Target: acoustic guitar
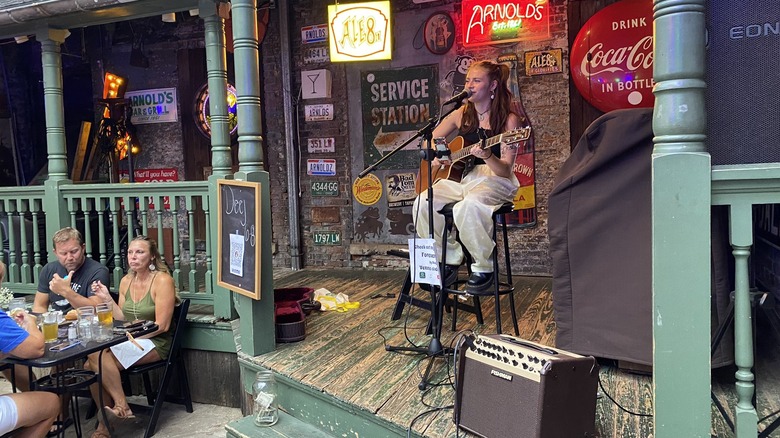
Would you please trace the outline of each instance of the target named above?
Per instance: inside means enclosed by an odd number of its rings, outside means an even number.
[[[466,167],[466,159],[474,154],[471,153],[478,149],[484,150],[489,148],[496,144],[504,142],[510,149],[516,149],[517,143],[530,139],[531,127],[525,127],[510,131],[491,137],[479,142],[464,147],[465,139],[460,136],[456,137],[447,145],[450,152],[450,163],[447,165],[433,166],[431,170],[432,182],[434,183],[441,179],[447,179],[458,182],[462,179],[464,171]],[[422,160],[415,185],[417,195],[428,189],[428,166],[425,160]]]

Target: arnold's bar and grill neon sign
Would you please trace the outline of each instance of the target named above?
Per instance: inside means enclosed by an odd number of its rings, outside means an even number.
[[[463,0],[462,5],[461,22],[464,47],[476,46],[525,40],[544,39],[549,37],[549,27],[550,9],[548,0],[493,1],[487,0]]]

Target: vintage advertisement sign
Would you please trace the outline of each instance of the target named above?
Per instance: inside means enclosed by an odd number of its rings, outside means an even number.
[[[603,112],[626,108],[653,107],[654,101],[652,90],[654,84],[652,74],[653,65],[652,2],[648,0],[623,0],[602,9],[591,17],[582,28],[575,39],[571,49],[570,64],[572,80],[584,99]]]
[[[391,38],[390,1],[377,1],[376,2],[337,4],[328,6],[328,21],[331,25],[329,44],[332,62],[382,60],[391,59]]]
[[[378,202],[382,195],[382,184],[376,176],[372,174],[369,174],[362,178],[357,178],[353,184],[352,189],[354,198],[362,205],[370,206]]]
[[[307,26],[301,28],[302,40],[304,44],[324,42],[328,40],[328,24],[320,24]]]
[[[307,159],[307,174],[311,176],[336,176],[336,159]]]
[[[312,196],[320,197],[337,196],[339,195],[339,181],[312,181],[310,187]]]
[[[154,89],[126,92],[125,97],[131,100],[132,112],[131,122],[134,124],[144,124],[174,122],[178,121],[178,106],[176,88],[162,88],[160,89]]]
[[[333,104],[316,104],[312,105],[304,105],[305,119],[307,121],[326,121],[333,120],[334,114],[333,108]]]
[[[424,65],[398,69],[365,71],[361,73],[361,94],[363,119],[364,163],[372,164],[410,138],[420,129],[426,125],[431,115],[431,108],[436,108],[439,102],[438,87],[438,65]],[[383,169],[405,169],[418,168],[420,156],[417,150],[418,142],[414,141],[403,150],[395,154],[382,164]]]
[[[412,206],[416,196],[415,184],[416,174],[412,172],[407,173],[402,173],[387,175],[385,179],[385,188],[387,192],[387,200],[389,208]]]
[[[309,138],[307,142],[308,147],[307,148],[309,153],[329,153],[335,152],[335,138],[331,137],[326,138]]]
[[[134,169],[134,182],[139,183],[172,182],[179,181],[178,174],[178,170],[175,168],[155,168],[151,169]],[[129,182],[129,172],[126,170],[119,170],[119,180],[121,183],[125,183]],[[170,198],[166,195],[163,199],[163,205],[165,209],[170,209]],[[148,198],[149,207],[151,210],[155,208],[153,196]]]
[[[536,51],[525,52],[525,71],[527,76],[531,76],[558,73],[562,73],[562,49],[554,49],[550,50]]]
[[[549,38],[550,31],[549,27],[550,13],[549,1],[543,0],[463,0],[461,8],[461,27],[463,38],[463,46],[468,47],[519,41],[544,39]]]

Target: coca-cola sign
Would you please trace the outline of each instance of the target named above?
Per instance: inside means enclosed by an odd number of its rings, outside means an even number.
[[[644,107],[652,107],[654,102],[652,90],[654,84],[652,75],[653,63],[652,0],[623,0],[602,9],[588,20],[578,34],[571,49],[570,66],[574,84],[587,101],[600,110],[606,112],[617,109]]]

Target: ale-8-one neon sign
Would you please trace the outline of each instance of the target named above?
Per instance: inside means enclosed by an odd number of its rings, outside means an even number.
[[[463,45],[467,47],[509,42],[549,38],[549,22],[550,12],[548,0],[493,1],[487,0],[462,0],[461,21],[463,40]]]

